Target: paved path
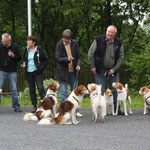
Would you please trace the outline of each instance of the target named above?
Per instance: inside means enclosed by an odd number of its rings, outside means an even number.
[[[150,150],[150,115],[143,115],[143,110],[133,110],[133,115],[125,116],[107,116],[104,123],[93,123],[91,120],[91,109],[80,109],[80,111],[85,117],[81,118],[76,119],[81,122],[77,125],[53,125],[45,126],[37,125],[38,121],[34,121],[24,122],[22,119],[25,112],[29,112],[31,109],[31,107],[22,107],[23,113],[19,113],[13,112],[12,108],[8,106],[0,106],[0,150]]]

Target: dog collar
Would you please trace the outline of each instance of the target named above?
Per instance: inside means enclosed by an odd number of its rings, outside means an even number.
[[[53,96],[57,97],[56,96],[55,94],[49,94],[44,97],[47,98],[52,95]]]
[[[76,103],[80,104],[77,98],[73,96],[73,98],[78,102]]]

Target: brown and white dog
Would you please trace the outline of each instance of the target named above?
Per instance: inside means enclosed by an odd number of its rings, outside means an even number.
[[[76,124],[78,124],[78,121],[76,119],[76,110],[79,106],[82,101],[82,100],[84,96],[84,95],[89,93],[85,86],[83,85],[82,85],[78,86],[78,87],[74,89],[65,102],[62,102],[58,110],[58,116],[56,118],[50,119],[43,119],[38,123],[41,124],[45,124],[43,125],[50,124],[73,124],[71,123]],[[73,121],[71,122],[67,121],[70,119]]]
[[[129,85],[125,84],[125,88],[121,83],[118,82],[114,83],[113,82],[112,86],[117,89],[118,96],[117,97],[117,103],[116,114],[115,115],[119,114],[118,113],[119,102],[120,104],[121,102],[121,108],[123,103],[124,105],[124,111],[125,115],[129,115],[127,114],[126,101],[128,100],[129,105],[130,109],[129,107],[130,114],[132,114],[131,105],[131,98],[128,90],[128,86]]]
[[[144,86],[145,87],[141,87],[139,91],[139,94],[143,96],[144,98],[144,114],[143,112],[144,115],[150,112],[150,89],[148,87]]]
[[[104,98],[105,97],[101,95],[101,85],[98,85],[94,83],[90,84],[88,84],[88,89],[90,92],[91,103],[93,116],[92,115],[92,120],[93,122],[97,122],[98,120],[98,119],[102,122],[104,123],[104,118],[106,114],[106,103]]]
[[[35,114],[35,116],[33,113],[29,113],[25,114],[23,119],[24,121],[35,120],[40,120],[44,118],[50,117],[54,118],[56,114],[57,97],[57,91],[59,87],[59,84],[55,83],[51,83],[48,87],[47,94],[46,92],[46,97],[42,100],[41,100],[37,110]]]
[[[113,90],[107,88],[104,92],[104,96],[106,103],[106,114],[111,114],[112,113],[113,116],[114,114],[114,107],[113,94]],[[111,112],[110,111],[111,108]]]

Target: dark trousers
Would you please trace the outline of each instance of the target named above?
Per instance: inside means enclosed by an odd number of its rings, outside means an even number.
[[[42,100],[44,98],[46,94],[44,89],[43,82],[43,77],[42,73],[40,73],[36,71],[32,72],[28,72],[27,74],[27,78],[29,89],[31,99],[32,103],[33,106],[37,106],[37,102],[36,89],[36,85],[39,92],[39,94]]]

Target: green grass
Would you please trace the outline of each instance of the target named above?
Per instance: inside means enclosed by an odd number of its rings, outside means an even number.
[[[132,109],[134,109],[143,108],[144,106],[144,104],[142,96],[141,97],[138,93],[134,92],[134,94],[131,94],[132,104]],[[24,97],[20,99],[19,98],[20,105],[23,106],[32,106],[30,98],[26,98]],[[2,95],[1,101],[1,105],[5,105],[10,106],[12,105],[11,97],[3,97]],[[81,102],[81,107],[84,108],[91,108],[90,99],[91,98],[87,97],[85,99],[84,97],[82,104]],[[59,100],[58,106],[60,105],[60,101]],[[40,100],[39,98],[38,102],[38,104]],[[127,106],[128,108],[128,104],[127,102]]]

